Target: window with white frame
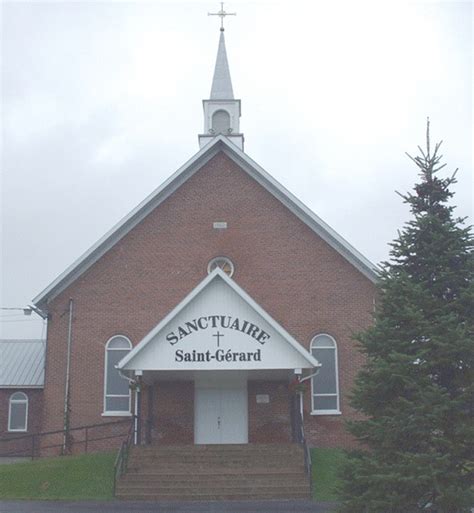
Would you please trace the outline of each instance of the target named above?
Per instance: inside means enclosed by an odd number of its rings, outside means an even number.
[[[321,365],[318,374],[312,378],[312,412],[316,414],[336,414],[340,413],[339,398],[338,373],[338,368],[337,347],[335,339],[331,336],[326,334],[319,334],[312,339],[311,344],[311,352]]]
[[[22,392],[15,392],[10,396],[9,403],[8,431],[15,432],[27,432],[28,408],[28,398],[26,394]]]
[[[104,414],[113,415],[127,415],[130,413],[131,401],[131,394],[128,380],[121,376],[119,372],[115,367],[127,354],[131,349],[132,345],[129,339],[122,335],[118,335],[111,338],[107,343],[105,349],[105,368],[104,391]]]

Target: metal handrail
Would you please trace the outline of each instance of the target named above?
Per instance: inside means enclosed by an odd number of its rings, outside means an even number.
[[[28,452],[32,459],[34,458],[38,447],[42,450],[60,447],[62,447],[63,443],[48,445],[41,444],[41,439],[47,436],[61,434],[65,433],[63,428],[62,430],[48,431],[24,435],[17,435],[5,437],[0,437],[0,444],[3,443],[16,442],[23,439],[31,439],[30,449],[24,449],[19,452],[28,456]],[[84,444],[84,452],[87,453],[89,444],[96,441],[105,440],[121,437],[124,435],[122,434],[89,438],[89,430],[95,428],[106,428],[113,425],[128,423],[129,419],[112,421],[81,426],[70,428],[68,432],[79,431],[85,431],[85,438],[81,440],[74,439],[74,444]],[[8,456],[17,455],[19,451],[17,450],[8,452],[0,451],[2,456]],[[132,416],[132,421],[135,419]]]
[[[312,462],[311,453],[306,440],[305,436],[304,427],[304,423],[302,413],[299,407],[295,407],[296,419],[297,426],[296,427],[296,441],[302,446],[304,455],[304,462],[305,468],[309,481],[311,493],[312,493]]]
[[[122,443],[117,454],[114,464],[113,496],[115,496],[117,480],[127,471],[129,452],[133,440],[133,436],[135,432],[135,416],[133,416],[132,421],[129,428],[126,439]]]

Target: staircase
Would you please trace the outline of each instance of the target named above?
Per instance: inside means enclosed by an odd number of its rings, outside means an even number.
[[[131,500],[221,500],[310,499],[310,489],[308,477],[305,471],[303,451],[299,444],[282,444],[256,445],[241,445],[133,446],[130,450],[127,472],[117,481],[116,498]]]

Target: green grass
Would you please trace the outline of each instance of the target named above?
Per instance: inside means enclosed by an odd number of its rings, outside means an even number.
[[[344,453],[341,449],[325,448],[313,448],[311,451],[312,461],[313,495],[313,499],[321,501],[338,501],[337,491],[336,491],[339,481],[337,474],[345,457]]]
[[[113,469],[116,453],[100,453],[83,455],[39,459],[32,461],[19,463],[0,465],[0,499],[83,500],[89,499],[100,500],[113,499]]]

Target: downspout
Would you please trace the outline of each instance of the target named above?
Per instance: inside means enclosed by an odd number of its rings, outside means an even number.
[[[64,405],[64,422],[63,449],[63,454],[66,454],[68,442],[70,423],[70,363],[71,357],[72,335],[73,302],[73,298],[69,298],[69,311],[68,332],[67,349],[66,372],[65,390]]]
[[[140,385],[139,380],[131,378],[126,375],[119,369],[119,374],[122,378],[126,379],[134,390],[134,445],[138,445],[138,425],[139,403],[139,395],[140,389],[139,391]]]
[[[303,410],[304,412],[303,403],[303,395],[301,392],[299,395],[300,401],[299,399],[300,406],[300,410],[301,418],[303,421]],[[300,383],[312,378],[318,374],[320,370],[318,367],[317,371],[299,380]]]

